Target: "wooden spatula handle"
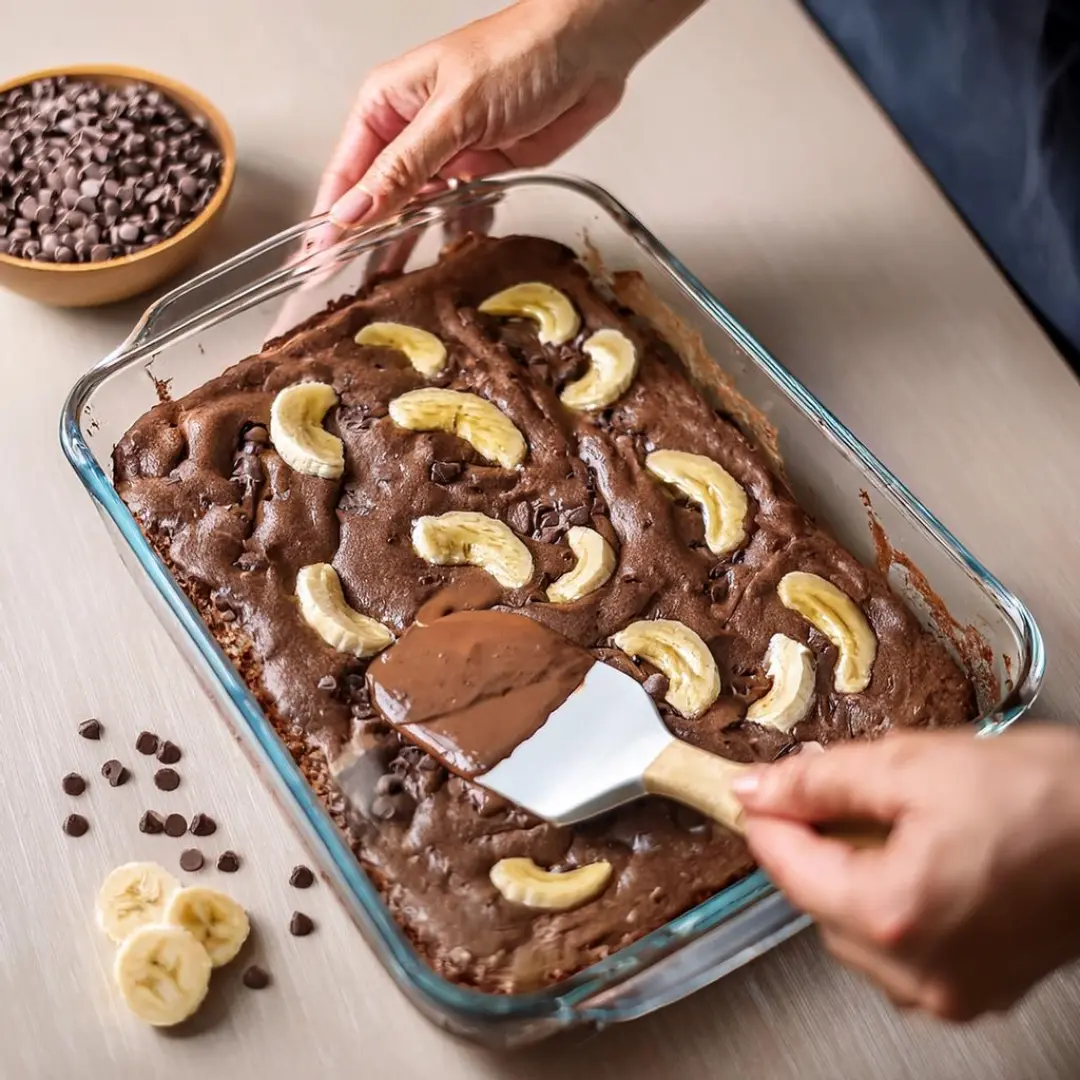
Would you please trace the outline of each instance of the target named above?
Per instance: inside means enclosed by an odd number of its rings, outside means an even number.
[[[732,780],[751,766],[730,761],[681,741],[672,741],[646,770],[643,778],[646,791],[667,797],[693,808],[739,834],[744,834],[743,808],[731,789]],[[854,821],[825,823],[816,827],[819,832],[860,848],[880,847],[889,836],[889,827],[878,821]]]

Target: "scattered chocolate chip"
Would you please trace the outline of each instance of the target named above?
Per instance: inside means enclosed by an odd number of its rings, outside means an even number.
[[[246,441],[255,445],[261,446],[268,445],[270,441],[269,434],[267,428],[262,425],[254,425],[246,431],[245,436]]]
[[[86,818],[79,814],[71,814],[65,820],[63,824],[63,829],[66,834],[73,837],[79,837],[85,834],[89,828],[89,824]]]
[[[156,786],[163,791],[173,791],[180,785],[180,776],[176,771],[170,768],[163,768],[156,771],[154,775],[154,781]]]
[[[219,871],[227,873],[234,873],[239,869],[240,863],[238,855],[234,852],[230,850],[226,850],[219,857],[216,864]]]
[[[521,535],[530,535],[533,530],[533,513],[531,505],[523,500],[511,505],[507,512],[507,524],[517,533]]]
[[[317,686],[320,690],[332,692],[337,689],[337,681],[335,677],[331,675],[325,675],[319,679]]]
[[[728,582],[726,578],[713,581],[710,585],[709,590],[710,599],[713,603],[720,604],[727,600],[729,592],[729,587]]]
[[[139,823],[139,829],[141,833],[153,835],[161,834],[165,828],[165,821],[159,814],[151,810],[147,810],[141,817]]]
[[[557,527],[545,528],[540,530],[537,537],[540,542],[547,544],[553,544],[559,541],[562,534],[562,528]]]
[[[115,759],[111,759],[104,763],[101,769],[101,774],[113,788],[123,785],[129,779],[130,773],[122,763]]]
[[[562,517],[558,511],[553,510],[549,510],[539,516],[537,523],[537,527],[541,530],[558,527],[561,523]]]
[[[172,765],[177,763],[181,758],[181,751],[177,745],[168,740],[164,740],[161,744],[157,754],[158,761],[165,765]]]
[[[314,930],[315,925],[312,919],[304,913],[298,911],[294,911],[290,920],[289,929],[290,933],[294,936],[301,937],[309,935]]]
[[[211,835],[216,831],[217,825],[213,818],[203,813],[196,813],[193,817],[190,824],[190,832],[194,835],[202,837]]]
[[[84,778],[80,775],[76,773],[69,773],[62,778],[62,788],[65,794],[72,796],[77,796],[82,794],[86,789],[87,784]]]
[[[257,965],[251,965],[244,972],[242,976],[242,981],[245,987],[255,990],[260,990],[266,988],[270,982],[270,976],[264,969]]]
[[[583,526],[588,524],[591,516],[588,507],[583,505],[574,508],[566,512],[565,519],[566,524],[570,526]]]
[[[182,836],[187,832],[188,824],[183,815],[175,813],[169,815],[165,818],[164,825],[164,832],[171,837],[178,837]]]
[[[669,688],[669,681],[667,677],[661,673],[654,673],[646,678],[642,685],[646,692],[652,697],[658,699],[663,699]]]
[[[290,875],[289,884],[296,888],[303,889],[307,889],[314,883],[315,879],[313,871],[305,865],[301,864],[294,867]]]
[[[187,872],[192,873],[196,872],[202,868],[205,860],[203,854],[198,849],[193,848],[182,851],[179,862],[182,869]]]
[[[78,728],[78,734],[86,739],[93,740],[99,740],[102,732],[102,726],[99,720],[92,718],[81,723]]]
[[[138,735],[135,745],[137,751],[145,755],[152,755],[156,753],[158,749],[159,743],[158,737],[154,734],[148,731],[143,731]]]
[[[451,483],[459,479],[464,470],[463,464],[459,462],[436,461],[430,467],[430,477],[433,482],[442,484]]]

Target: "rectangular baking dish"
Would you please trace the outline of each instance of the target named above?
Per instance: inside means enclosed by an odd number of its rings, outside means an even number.
[[[328,249],[311,251],[327,226],[319,219],[295,226],[181,286],[150,307],[128,338],[75,385],[66,403],[60,428],[63,450],[101,512],[122,557],[307,842],[376,953],[409,998],[431,1019],[455,1033],[495,1046],[522,1045],[578,1024],[603,1025],[644,1015],[713,982],[800,930],[808,921],[789,906],[758,871],[616,954],[545,991],[498,997],[455,985],[434,974],[409,943],[248,690],[111,485],[111,450],[129,426],[165,394],[183,395],[336,299],[387,273],[432,264],[445,242],[467,229],[546,236],[575,249],[595,273],[606,274],[613,290],[660,326],[708,392],[771,452],[801,500],[860,560],[886,568],[892,587],[949,646],[976,682],[981,716],[974,734],[997,735],[1024,713],[1035,698],[1043,673],[1043,642],[1030,614],[869,451],[760,346],[638,220],[605,191],[585,181],[546,174],[520,174],[460,186],[419,205],[393,221],[349,235]]]

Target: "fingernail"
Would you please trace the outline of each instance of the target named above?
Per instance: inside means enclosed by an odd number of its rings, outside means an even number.
[[[344,227],[352,226],[359,222],[370,209],[373,203],[373,196],[361,187],[357,186],[349,190],[334,203],[329,212],[330,219],[334,224]]]
[[[761,781],[760,770],[754,769],[743,773],[734,778],[731,786],[734,794],[741,799],[755,795],[759,789]]]

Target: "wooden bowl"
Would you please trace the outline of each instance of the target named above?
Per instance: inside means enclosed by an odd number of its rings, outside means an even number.
[[[141,251],[101,262],[60,264],[28,260],[0,253],[0,284],[33,300],[58,307],[91,307],[122,300],[151,289],[184,268],[198,255],[215,230],[232,188],[236,166],[235,142],[231,129],[221,113],[200,94],[181,83],[143,69],[117,65],[79,65],[38,70],[0,84],[0,93],[42,78],[64,75],[86,79],[110,87],[121,87],[140,81],[160,90],[193,115],[204,117],[223,158],[220,182],[212,198],[200,214],[171,237]]]

